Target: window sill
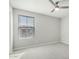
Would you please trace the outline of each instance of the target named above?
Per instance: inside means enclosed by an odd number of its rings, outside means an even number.
[[[23,40],[28,39],[32,39],[34,37],[30,37],[24,38],[20,37],[19,39],[21,40],[25,39]]]

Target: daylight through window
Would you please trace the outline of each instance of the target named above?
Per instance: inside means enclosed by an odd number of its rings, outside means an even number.
[[[18,28],[19,26],[19,36],[20,38],[24,38],[33,37],[34,33],[34,28],[35,30],[34,25],[34,17],[25,16],[21,15],[23,16],[20,15],[19,18],[18,24],[19,22],[18,26],[19,24]]]

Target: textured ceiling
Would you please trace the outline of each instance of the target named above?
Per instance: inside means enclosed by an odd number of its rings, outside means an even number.
[[[68,15],[69,13],[69,9],[63,9],[57,10],[53,12],[50,11],[55,7],[48,1],[50,0],[10,0],[11,5],[15,8],[26,10],[34,12],[43,14],[55,17],[62,18]],[[67,5],[68,6],[69,5],[68,0],[61,0],[64,1],[59,4],[60,6],[63,5]],[[59,0],[55,0],[53,1],[57,1]]]

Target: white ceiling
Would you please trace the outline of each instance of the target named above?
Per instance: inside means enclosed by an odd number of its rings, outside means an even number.
[[[69,9],[62,9],[52,12],[50,11],[55,7],[48,1],[50,0],[12,0],[10,1],[13,7],[16,8],[30,11],[43,14],[56,17],[61,18],[67,16],[69,13]],[[58,5],[69,5],[68,0],[63,0],[63,2]],[[56,1],[58,0],[53,0]]]

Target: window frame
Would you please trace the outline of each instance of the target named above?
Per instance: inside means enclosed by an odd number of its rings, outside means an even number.
[[[35,17],[23,15],[18,15],[18,38],[21,39],[29,39],[34,37],[35,35]],[[33,28],[34,26],[34,31],[32,36],[28,37],[20,37],[19,34],[20,36],[19,31],[19,18],[20,16],[29,17],[29,18],[33,18],[33,26],[34,24]]]

